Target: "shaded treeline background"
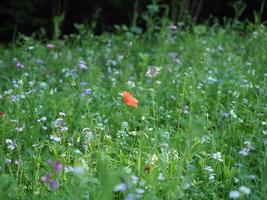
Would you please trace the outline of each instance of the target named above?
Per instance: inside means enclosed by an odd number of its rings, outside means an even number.
[[[144,14],[147,10],[147,6],[156,2],[159,9],[158,16],[164,15],[162,10],[168,10],[168,16],[175,25],[179,21],[185,21],[189,19],[195,22],[204,22],[212,16],[217,18],[219,23],[223,23],[225,18],[231,18],[238,17],[239,20],[249,20],[254,21],[256,11],[262,22],[267,19],[267,6],[264,0],[174,0],[160,0],[156,1],[150,0],[1,0],[0,7],[0,41],[4,42],[11,41],[14,35],[19,32],[29,35],[37,31],[41,32],[50,39],[54,33],[54,20],[62,21],[60,30],[61,34],[69,34],[75,31],[74,23],[85,23],[93,29],[96,34],[106,31],[110,31],[114,30],[114,24],[120,25],[124,24],[130,26],[130,25],[139,26],[145,29]],[[64,17],[58,17],[64,15]]]

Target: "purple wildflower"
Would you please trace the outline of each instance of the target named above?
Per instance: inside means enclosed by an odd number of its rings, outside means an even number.
[[[170,52],[169,51],[168,56],[173,59],[177,58],[177,53],[175,52]]]
[[[129,193],[126,197],[125,199],[128,200],[134,200],[135,198],[133,194],[131,193]]]
[[[177,56],[177,53],[175,52],[171,52],[169,53],[168,54],[168,55],[177,66],[182,64],[180,60]]]
[[[116,185],[114,189],[115,192],[122,192],[126,191],[128,187],[126,183],[121,183],[117,185]]]
[[[83,86],[87,86],[88,83],[86,82],[80,82],[80,85]]]
[[[181,65],[181,61],[177,58],[172,61],[177,65]]]
[[[55,171],[59,171],[62,170],[63,166],[59,161],[54,162],[50,160],[49,161],[48,159],[47,164],[52,167]]]
[[[80,96],[83,97],[88,95],[92,93],[92,90],[90,89],[84,89]]]
[[[51,166],[53,165],[53,162],[50,160],[48,160],[47,163],[50,167]]]
[[[57,181],[54,180],[50,182],[49,185],[52,190],[56,190],[58,188],[58,184]]]
[[[78,63],[79,69],[83,70],[87,70],[87,66],[85,61],[83,60],[79,60]]]
[[[24,67],[24,66],[21,62],[17,60],[16,63],[16,67],[19,69],[23,69]]]
[[[54,163],[53,167],[55,171],[60,171],[63,167],[63,166],[60,162],[56,161],[58,162]]]

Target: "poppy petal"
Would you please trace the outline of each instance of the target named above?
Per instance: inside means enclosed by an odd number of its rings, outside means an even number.
[[[138,107],[138,105],[139,101],[129,92],[127,91],[125,91],[121,94],[123,94],[123,99],[125,104],[127,104],[129,106],[134,107]]]

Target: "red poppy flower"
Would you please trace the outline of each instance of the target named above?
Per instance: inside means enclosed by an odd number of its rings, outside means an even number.
[[[138,104],[139,102],[130,92],[126,91],[125,91],[121,94],[123,94],[124,103],[128,105],[129,106],[134,107],[138,107]]]

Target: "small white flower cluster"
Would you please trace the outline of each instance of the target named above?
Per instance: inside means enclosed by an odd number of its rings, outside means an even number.
[[[85,61],[81,59],[78,61],[78,68],[81,70],[87,70],[88,69],[86,61]]]
[[[53,123],[54,126],[57,127],[61,127],[65,125],[64,120],[61,118],[57,118]]]
[[[151,158],[150,164],[151,163],[153,166],[158,160],[158,156],[155,154],[153,154]]]
[[[240,185],[239,190],[235,190],[230,192],[229,194],[229,198],[232,199],[237,199],[241,197],[242,196],[249,196],[251,192],[251,189],[246,186],[241,186]]]
[[[36,121],[39,122],[46,122],[47,120],[47,118],[45,117],[41,117],[41,118]]]
[[[218,161],[223,162],[222,156],[221,152],[215,152],[217,153],[213,153],[211,156],[212,158]]]
[[[5,91],[4,90],[4,94],[10,96],[11,101],[13,102],[17,102],[22,99],[25,99],[27,95],[31,94],[32,92],[32,90],[30,90],[26,92],[17,93],[17,95],[13,89],[9,89]],[[15,85],[13,81],[13,86],[15,89],[16,91],[16,88],[20,88],[18,84],[17,86],[16,82]],[[1,101],[1,97],[0,99]],[[3,96],[2,97],[3,99]]]
[[[37,120],[37,122],[42,123],[46,122],[47,121],[47,117],[44,116],[42,117],[41,118]],[[42,128],[45,132],[48,128],[47,126],[42,126]]]
[[[69,77],[74,80],[78,77],[77,72],[77,71],[78,70],[74,69],[63,68],[62,71],[63,75],[65,78],[69,78]]]
[[[73,167],[74,166],[68,166],[68,165],[64,167],[65,172],[67,173],[72,172],[76,175],[84,174],[85,172],[85,168],[81,166],[77,166]]]
[[[216,174],[214,173],[214,169],[210,166],[205,166],[204,169],[206,171],[209,173],[209,180],[212,181],[215,179]]]
[[[158,178],[159,181],[164,181],[165,179],[164,175],[162,174],[164,173],[159,173]]]
[[[138,133],[131,131],[129,131],[129,125],[127,121],[123,121],[121,124],[121,128],[122,129],[118,130],[117,135],[119,140],[120,138],[119,143],[121,144],[125,144],[125,139],[129,137],[130,135],[134,136]]]
[[[62,132],[64,132],[68,131],[68,127],[66,125],[66,123],[65,123],[63,118],[61,118],[66,116],[66,114],[62,112],[59,112],[60,118],[57,118],[53,123],[54,127],[59,128],[60,128],[61,133]]]
[[[250,152],[250,151],[255,149],[251,143],[251,141],[246,141],[243,143],[247,146],[243,148],[239,151],[240,156],[241,155],[244,156],[248,156]]]
[[[14,162],[17,166],[21,166],[23,162],[21,161],[23,160],[18,159],[16,160],[14,160]],[[12,162],[12,160],[7,158],[6,157],[4,161],[6,165],[7,164],[11,164]]]
[[[150,66],[146,72],[146,76],[150,78],[153,78],[160,74],[160,68],[157,66]]]
[[[85,139],[83,143],[83,146],[86,151],[88,149],[88,145],[91,140],[92,140],[94,136],[92,130],[91,132],[90,128],[83,128],[83,130],[82,130],[85,135]]]
[[[207,143],[209,144],[211,141],[211,136],[209,135],[203,135],[200,140],[201,145],[202,144]]]
[[[139,181],[139,179],[137,176],[133,175],[132,174],[128,180],[130,181],[122,181],[115,186],[113,190],[114,192],[118,192],[123,193],[126,195],[126,198],[124,199],[129,200],[140,199],[142,198],[145,191],[142,187],[144,187],[145,183],[144,181]]]
[[[13,151],[16,147],[17,146],[15,141],[13,141],[10,139],[6,139],[5,142],[7,146],[7,148],[8,150]]]
[[[14,129],[19,133],[23,132],[24,128],[25,127],[18,127]]]
[[[67,130],[68,132],[68,127],[66,125],[66,123],[65,123],[63,118],[61,118],[66,116],[66,114],[62,112],[59,112],[59,114],[60,118],[57,118],[53,123],[52,121],[52,125],[56,128],[62,133],[66,132]],[[61,138],[58,134],[54,134],[49,136],[50,140],[57,142],[61,143],[59,142],[61,142]]]
[[[188,114],[189,112],[189,108],[186,104],[183,108],[183,112],[184,114]]]
[[[176,151],[178,150],[172,150],[171,153],[174,160],[180,160],[181,159],[178,152]]]
[[[60,144],[61,140],[61,137],[59,137],[55,135],[51,135],[49,136],[50,140],[57,142],[59,142]]]
[[[130,80],[128,82],[127,80],[127,85],[131,88],[137,87],[136,86],[135,82],[134,82]]]
[[[243,123],[243,119],[242,119],[239,117],[237,115],[234,111],[235,110],[230,110],[229,115],[230,113],[230,115],[233,119],[237,119],[240,123]]]

